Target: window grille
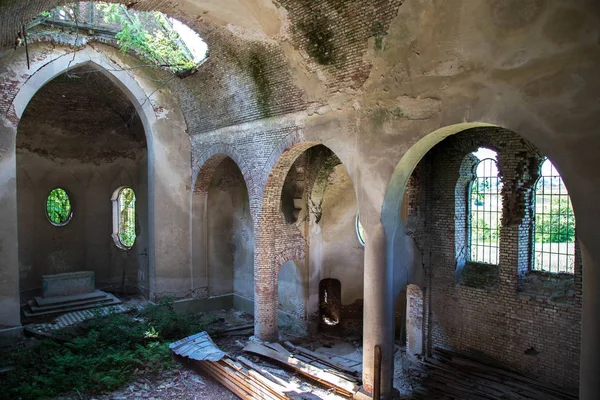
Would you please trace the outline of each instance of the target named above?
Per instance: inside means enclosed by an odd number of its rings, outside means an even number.
[[[113,239],[118,247],[122,249],[130,249],[134,244],[136,239],[135,224],[135,208],[136,198],[133,189],[126,187],[117,190],[113,196]]]
[[[499,177],[498,167],[495,159],[485,158],[478,162],[470,190],[470,222],[469,226],[470,260],[476,262],[495,264],[499,264],[499,252],[500,224],[502,213],[502,183]]]
[[[534,250],[533,270],[547,271],[555,273],[574,273],[575,255],[575,217],[568,192],[560,175],[550,160],[546,158],[541,167],[541,173],[535,188],[535,219],[533,239]]]
[[[61,188],[54,188],[49,194],[46,200],[46,215],[50,223],[55,226],[64,226],[69,223],[73,214],[70,199],[66,191]]]

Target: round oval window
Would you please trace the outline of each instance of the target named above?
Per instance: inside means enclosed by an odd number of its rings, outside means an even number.
[[[360,217],[358,213],[357,212],[356,219],[356,231],[359,242],[364,246],[366,237],[365,234],[366,234],[362,225],[360,221]]]
[[[46,214],[50,223],[55,226],[63,226],[69,223],[73,215],[70,198],[65,190],[61,188],[54,188],[49,194],[46,200]]]

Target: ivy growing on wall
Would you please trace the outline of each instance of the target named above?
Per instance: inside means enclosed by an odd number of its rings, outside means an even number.
[[[153,63],[170,68],[176,73],[196,67],[191,53],[172,26],[165,15],[157,11],[143,15],[129,12],[125,6],[118,4],[99,3],[98,8],[103,11],[105,23],[118,23],[122,29],[116,34],[120,48],[123,52],[134,51],[142,57]]]

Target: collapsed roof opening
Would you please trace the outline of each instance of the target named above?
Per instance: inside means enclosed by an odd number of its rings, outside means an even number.
[[[125,5],[102,2],[77,2],[64,5],[38,15],[27,27],[27,35],[32,36],[48,34],[48,29],[66,31],[80,35],[94,36],[103,41],[115,41],[122,52],[132,52],[152,66],[171,71],[183,77],[191,74],[208,57],[208,46],[197,33],[181,22],[158,11],[140,12],[128,9]]]

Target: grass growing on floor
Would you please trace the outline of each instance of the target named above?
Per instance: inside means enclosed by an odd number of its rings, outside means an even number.
[[[98,316],[71,333],[60,333],[72,337],[68,343],[60,344],[52,340],[42,340],[31,348],[19,348],[1,363],[15,367],[11,372],[0,373],[0,399],[36,399],[49,397],[72,391],[89,394],[115,390],[130,382],[137,373],[153,373],[174,367],[168,346],[170,342],[204,330],[199,317],[191,315],[184,316],[174,313],[172,300],[167,300],[155,305],[148,305],[143,310],[125,314],[112,313],[104,317]]]

